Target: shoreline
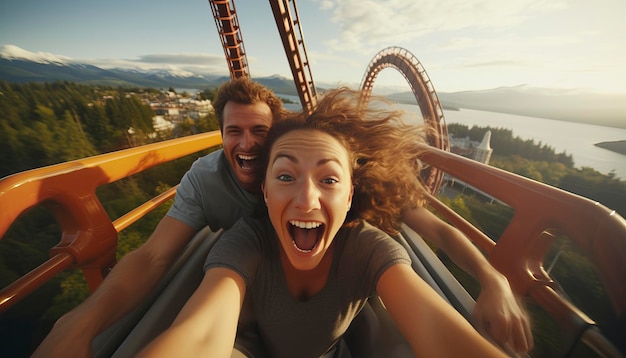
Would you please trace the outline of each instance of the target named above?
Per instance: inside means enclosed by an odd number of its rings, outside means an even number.
[[[601,148],[609,150],[616,153],[621,154],[626,156],[626,140],[621,140],[617,141],[611,141],[596,143],[594,145]]]

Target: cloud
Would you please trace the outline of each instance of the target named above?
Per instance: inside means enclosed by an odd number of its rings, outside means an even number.
[[[190,54],[183,53],[179,54],[153,54],[143,55],[135,59],[85,59],[79,60],[76,62],[88,63],[103,68],[131,68],[145,70],[166,69],[170,71],[178,71],[181,73],[186,73],[190,72],[202,74],[227,74],[228,70],[225,65],[223,55],[199,54]]]
[[[127,68],[145,70],[166,69],[170,71],[177,71],[182,74],[198,73],[203,74],[227,74],[228,70],[224,64],[224,59],[223,55],[181,53],[179,54],[153,54],[143,55],[135,59],[73,59],[67,56],[59,55],[43,52],[32,52],[11,44],[0,46],[0,56],[7,58],[11,58],[26,59],[32,61],[45,63],[49,62],[66,63],[79,63],[91,65],[106,69],[117,68]]]
[[[186,54],[153,54],[140,56],[139,59],[130,61],[142,63],[165,64],[188,65],[202,66],[205,65],[223,65],[224,59],[224,55],[195,54]]]
[[[428,34],[436,32],[466,29],[496,29],[509,28],[520,24],[537,15],[563,9],[564,5],[559,1],[521,0],[511,0],[504,2],[500,0],[469,0],[462,2],[455,0],[394,0],[386,1],[364,0],[339,0],[334,5],[322,0],[318,2],[321,9],[329,14],[331,21],[339,27],[340,33],[337,38],[326,42],[327,46],[337,50],[365,52],[367,48],[378,47],[382,44],[407,42]]]
[[[514,60],[496,60],[492,61],[478,62],[470,63],[466,63],[461,67],[468,68],[476,68],[487,67],[491,68],[498,67],[521,67],[527,64],[523,62]]]

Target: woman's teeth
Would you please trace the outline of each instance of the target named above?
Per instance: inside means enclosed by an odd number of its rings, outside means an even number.
[[[293,220],[289,220],[290,224],[296,227],[303,229],[313,229],[318,227],[322,225],[322,223],[318,222],[306,222]]]

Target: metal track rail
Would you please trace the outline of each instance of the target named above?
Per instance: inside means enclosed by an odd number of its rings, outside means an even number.
[[[234,1],[226,0],[209,0],[220,39],[221,39],[231,78],[233,79],[241,77],[250,77],[247,59],[235,6]]]
[[[295,0],[270,0],[270,2],[275,19],[292,73],[304,112],[310,113],[315,105],[317,93],[313,80],[305,45]]]

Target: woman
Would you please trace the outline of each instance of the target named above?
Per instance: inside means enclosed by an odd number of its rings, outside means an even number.
[[[418,143],[423,142],[422,128],[401,124],[400,113],[360,108],[357,93],[342,88],[324,96],[311,116],[298,115],[275,124],[268,133],[262,158],[264,175],[261,186],[268,214],[242,219],[217,242],[207,258],[204,279],[169,329],[145,349],[144,355],[229,357],[232,351],[243,298],[248,295],[252,303],[261,336],[270,355],[274,357],[319,357],[333,350],[352,320],[371,296],[378,294],[395,322],[417,356],[502,356],[501,352],[478,334],[468,323],[417,276],[403,247],[376,226],[392,234],[397,230],[400,210],[416,206],[424,190],[414,174],[420,169]],[[455,337],[451,345],[447,337]]]

